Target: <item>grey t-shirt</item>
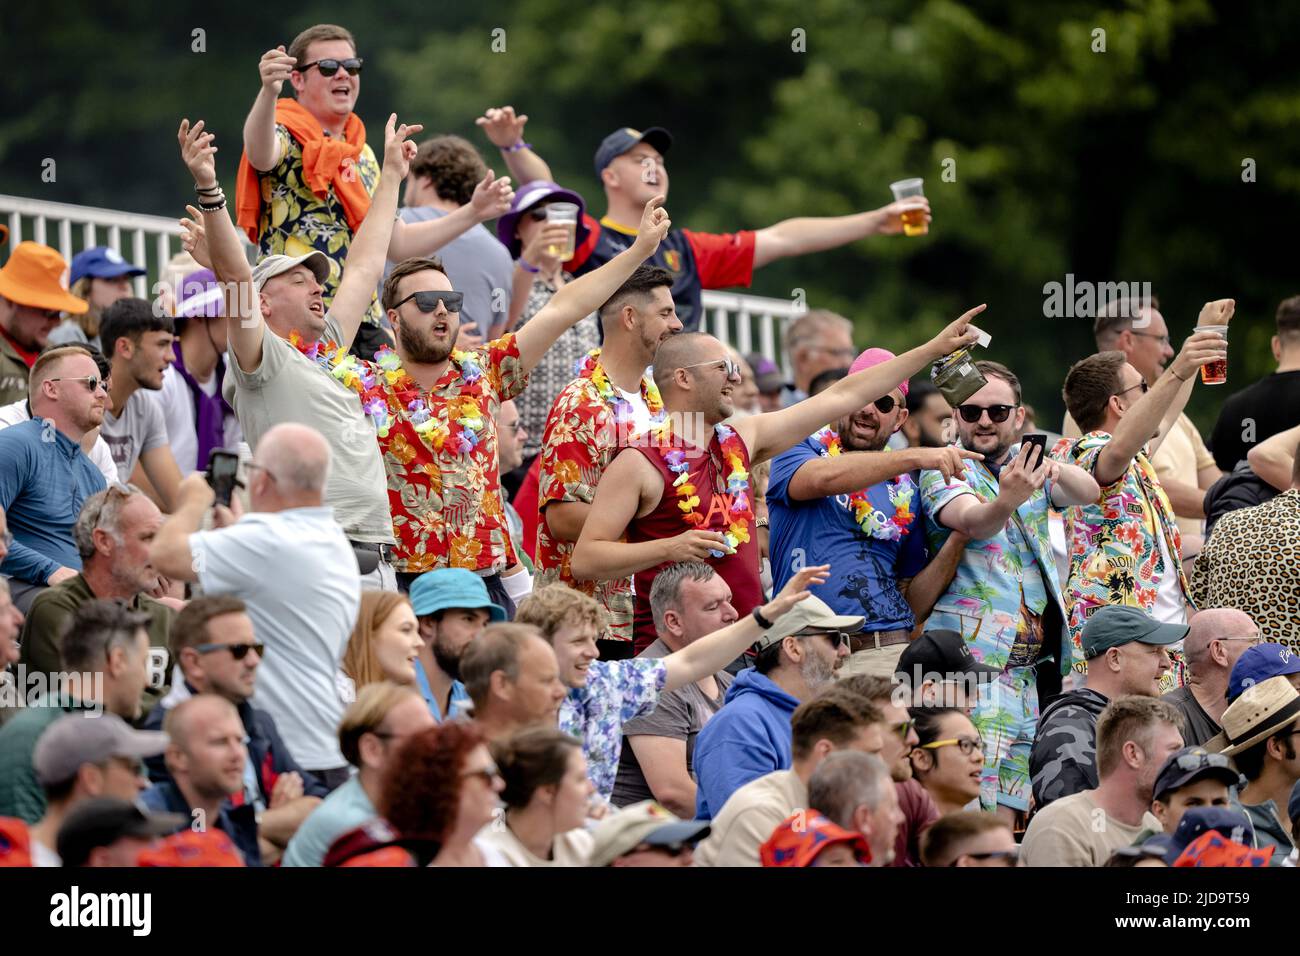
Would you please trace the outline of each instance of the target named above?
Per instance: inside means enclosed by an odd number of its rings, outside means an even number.
[[[358,395],[323,370],[284,339],[267,329],[263,337],[262,362],[254,372],[242,371],[232,349],[228,350],[224,395],[237,414],[245,439],[254,450],[264,433],[277,424],[294,421],[316,428],[330,444],[332,459],[325,497],[350,540],[394,544],[387,492],[387,480],[373,424],[363,413]],[[342,342],[342,332],[333,316],[327,313],[322,339]]]
[[[491,326],[507,319],[512,285],[513,261],[505,246],[483,224],[477,224],[437,251],[436,255],[442,261],[454,288],[465,296],[460,315],[462,323],[472,323],[485,338]],[[430,221],[448,215],[443,211],[427,206],[400,208],[399,215],[404,222]],[[385,278],[393,267],[390,262],[385,270]]]
[[[1182,714],[1185,722],[1184,743],[1188,746],[1200,746],[1219,734],[1222,730],[1204,710],[1194,696],[1189,684],[1161,696],[1163,700],[1172,705]]]
[[[101,436],[110,449],[120,480],[124,482],[129,481],[140,455],[168,443],[165,421],[160,405],[143,391],[138,388],[128,399],[120,417],[114,417],[106,407],[103,417]]]
[[[707,720],[721,708],[727,689],[734,678],[730,673],[720,672],[713,675],[718,687],[718,696],[711,700],[694,681],[661,696],[655,709],[646,716],[633,719],[623,725],[624,741],[611,802],[619,808],[644,800],[655,799],[627,737],[638,735],[657,736],[686,741],[686,770],[693,776],[693,754],[696,738]],[[662,640],[656,640],[640,654],[638,658],[663,658],[672,653]]]

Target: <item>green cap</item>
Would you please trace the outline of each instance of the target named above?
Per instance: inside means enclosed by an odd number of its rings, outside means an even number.
[[[1140,608],[1123,605],[1108,605],[1100,608],[1088,617],[1080,635],[1082,648],[1086,659],[1098,657],[1110,648],[1136,642],[1154,645],[1170,645],[1183,640],[1191,629],[1186,625],[1164,624],[1155,620]]]

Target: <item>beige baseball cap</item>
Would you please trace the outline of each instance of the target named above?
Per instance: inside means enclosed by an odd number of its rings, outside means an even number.
[[[655,801],[642,801],[610,815],[598,825],[594,834],[594,842],[588,866],[604,867],[643,844],[654,846],[669,846],[682,843],[694,843],[705,838],[710,832],[710,822],[697,820],[683,821]]]
[[[771,628],[764,631],[754,646],[755,652],[760,652],[788,637],[805,630],[856,632],[862,629],[865,617],[838,615],[824,602],[813,594],[798,603],[789,611],[776,620]]]

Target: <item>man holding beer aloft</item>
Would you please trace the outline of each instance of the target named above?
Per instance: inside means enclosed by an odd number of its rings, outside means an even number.
[[[1190,590],[1179,558],[1181,541],[1173,510],[1150,460],[1187,403],[1200,366],[1226,360],[1227,339],[1219,329],[1200,328],[1189,337],[1166,371],[1151,386],[1119,351],[1099,352],[1075,364],[1067,374],[1063,394],[1069,413],[1085,434],[1076,440],[1063,439],[1052,452],[1055,458],[1076,463],[1092,474],[1102,489],[1099,501],[1069,509],[1066,520],[1070,546],[1070,574],[1064,591],[1071,635],[1077,647],[1084,622],[1100,607],[1112,604],[1138,606],[1162,623],[1187,623]],[[1205,304],[1197,325],[1226,328],[1236,305],[1228,298]],[[1180,653],[1175,653],[1173,670],[1162,681],[1163,691],[1182,686],[1184,669]]]

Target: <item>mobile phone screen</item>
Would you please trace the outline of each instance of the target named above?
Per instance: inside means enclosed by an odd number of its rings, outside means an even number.
[[[221,449],[212,449],[207,470],[207,479],[214,492],[217,504],[229,507],[234,489],[239,460],[237,453]]]
[[[1022,443],[1034,446],[1038,449],[1037,454],[1030,452],[1028,462],[1030,468],[1037,468],[1041,463],[1045,455],[1045,448],[1047,436],[1044,434],[1027,434],[1022,439]]]

